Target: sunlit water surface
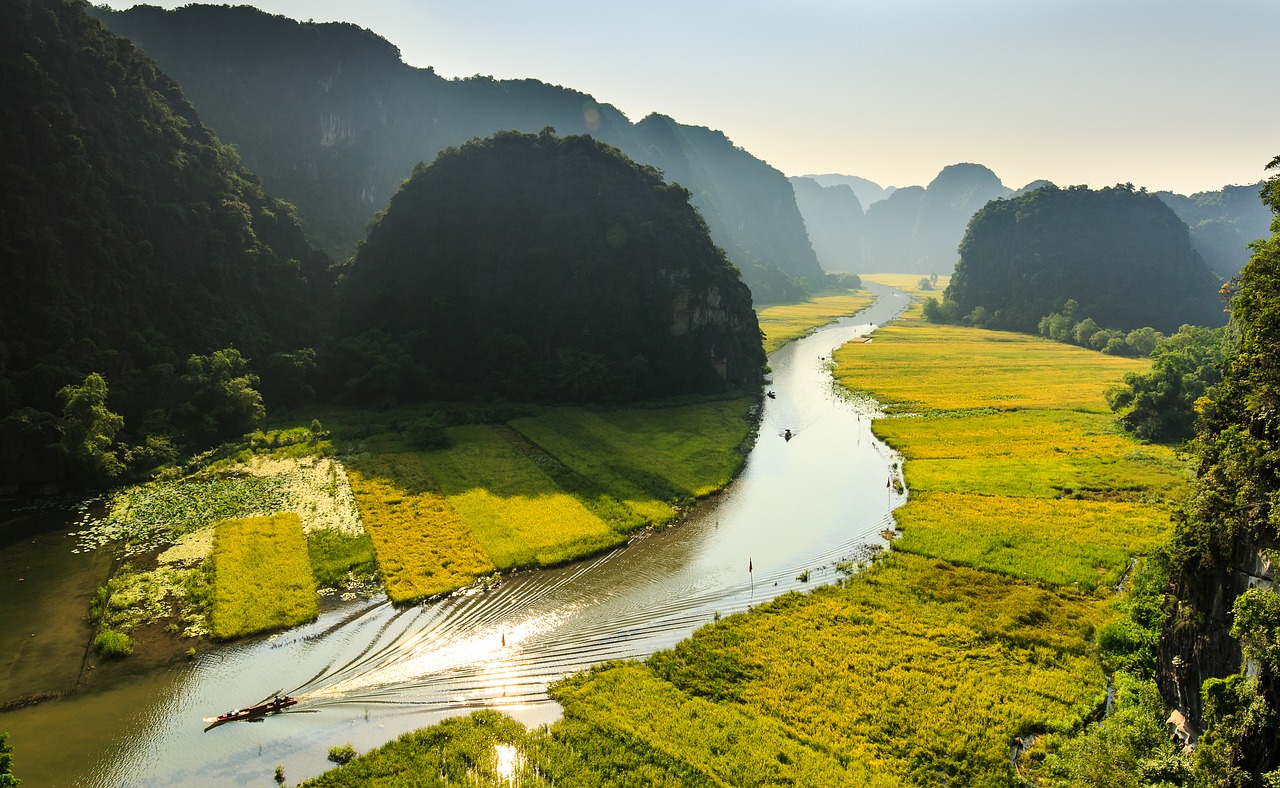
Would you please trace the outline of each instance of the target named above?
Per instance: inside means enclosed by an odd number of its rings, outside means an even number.
[[[102,693],[85,694],[5,714],[0,724],[20,733],[19,774],[35,785],[147,786],[268,784],[278,763],[292,783],[326,770],[328,747],[348,742],[363,752],[404,732],[474,709],[496,707],[529,724],[553,721],[560,710],[545,694],[549,682],[604,660],[643,657],[686,638],[698,627],[784,593],[835,580],[835,563],[864,555],[868,546],[878,545],[899,497],[887,485],[895,457],[870,434],[870,416],[835,392],[827,364],[833,349],[895,316],[908,301],[898,292],[877,288],[882,296],[874,306],[771,355],[773,398],[765,398],[760,434],[743,473],[723,494],[699,506],[681,526],[644,534],[619,550],[564,568],[516,573],[491,589],[400,609],[381,598],[347,602],[312,623],[277,636],[220,647],[193,660]],[[281,690],[302,698],[296,708],[255,724],[235,723],[204,732],[202,719]]]

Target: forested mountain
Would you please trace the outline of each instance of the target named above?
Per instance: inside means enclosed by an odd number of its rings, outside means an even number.
[[[431,165],[418,167],[377,220],[340,283],[345,327],[350,335],[374,329],[409,348],[415,362],[445,384],[487,394],[569,400],[625,400],[654,395],[712,391],[759,384],[765,359],[750,293],[711,238],[683,188],[665,183],[655,170],[635,164],[616,150],[586,136],[558,138],[546,131],[537,135],[507,132],[442,152]]]
[[[1157,196],[1168,205],[1190,228],[1192,242],[1211,269],[1226,280],[1234,277],[1249,259],[1248,243],[1267,236],[1272,217],[1258,197],[1262,183],[1248,186],[1226,186],[1218,191],[1197,193],[1188,197],[1168,192],[1158,192]]]
[[[1184,711],[1190,721],[1206,732],[1197,755],[1197,765],[1214,779],[1203,784],[1269,786],[1280,763],[1280,724],[1275,713],[1280,706],[1280,596],[1276,592],[1280,477],[1276,462],[1280,417],[1274,405],[1280,390],[1276,304],[1280,304],[1280,219],[1273,220],[1269,239],[1258,246],[1240,275],[1231,310],[1235,351],[1224,366],[1224,379],[1212,393],[1212,404],[1201,407],[1202,421],[1193,445],[1198,465],[1196,487],[1178,522],[1169,557],[1172,586],[1160,645],[1159,686],[1166,702]],[[1268,180],[1263,197],[1271,212],[1280,213],[1280,177]],[[1280,156],[1269,167],[1280,169]]]
[[[636,161],[660,168],[668,179],[688,187],[715,240],[742,271],[758,303],[796,296],[795,279],[816,282],[822,273],[809,243],[786,176],[736,147],[720,132],[680,124],[658,115],[633,124],[615,108],[576,91],[531,80],[445,79],[428,70],[405,66],[395,46],[373,33],[348,24],[301,23],[246,7],[190,5],[170,12],[146,5],[119,12],[100,7],[91,10],[115,31],[132,39],[179,82],[206,122],[234,146],[270,191],[294,202],[309,239],[339,260],[353,253],[365,226],[419,161],[431,161],[441,149],[503,130],[536,132],[549,125],[562,134],[589,134],[616,147]]]
[[[325,288],[327,257],[309,248],[289,206],[266,196],[255,178],[238,164],[236,154],[204,126],[177,86],[127,40],[110,34],[77,3],[64,0],[16,0],[0,5],[0,74],[5,98],[0,104],[0,168],[4,181],[0,215],[0,412],[6,415],[0,438],[0,472],[10,481],[54,475],[47,449],[59,439],[54,424],[61,389],[82,382],[90,372],[102,373],[111,386],[111,407],[131,424],[167,422],[160,403],[174,388],[187,357],[233,346],[251,356],[296,346],[314,325],[316,295]]]
[[[992,201],[975,214],[960,246],[960,259],[944,296],[965,316],[982,307],[987,325],[1033,332],[1041,318],[1062,308],[1069,299],[1077,302],[1076,318],[1091,318],[1104,328],[1127,330],[1148,326],[1169,334],[1183,324],[1220,325],[1226,320],[1219,294],[1220,282],[1192,246],[1186,226],[1157,196],[1122,186],[1093,191],[1082,186],[1064,189],[1047,186],[1015,198]]]
[[[868,272],[862,241],[864,226],[863,208],[856,194],[847,184],[824,186],[810,177],[792,177],[791,181],[795,194],[796,203],[804,220],[812,246],[823,268],[831,272]]]

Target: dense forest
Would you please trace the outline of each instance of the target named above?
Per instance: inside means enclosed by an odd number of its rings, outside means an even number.
[[[0,105],[0,166],[8,179],[0,221],[0,305],[6,317],[0,336],[0,463],[8,489],[59,482],[95,483],[155,468],[253,429],[269,408],[292,408],[320,397],[366,406],[418,400],[439,393],[479,392],[517,398],[614,399],[754,384],[764,360],[749,291],[709,237],[685,190],[584,137],[562,145],[548,133],[529,139],[552,156],[543,162],[509,155],[525,136],[449,152],[440,168],[412,180],[347,273],[343,310],[332,303],[338,268],[306,242],[292,205],[272,198],[204,123],[176,85],[127,40],[110,34],[76,2],[26,0],[3,6],[0,64],[10,100]],[[666,260],[666,271],[640,269],[645,254]],[[416,281],[423,289],[377,279],[382,274]],[[374,295],[403,288],[392,305]],[[431,264],[415,267],[423,250],[432,250]]]
[[[1087,318],[1104,328],[1126,331],[1148,326],[1168,334],[1183,324],[1215,326],[1226,322],[1218,290],[1221,283],[1192,246],[1186,225],[1158,197],[1125,185],[1097,190],[1046,186],[1015,198],[992,201],[972,218],[960,247],[960,258],[943,299],[949,317],[968,316],[972,323],[1035,333],[1043,317],[1058,312],[1070,301],[1075,320]]]
[[[237,149],[270,192],[293,202],[312,243],[339,260],[351,256],[366,227],[419,161],[431,161],[440,150],[508,129],[534,133],[548,126],[563,134],[590,134],[687,188],[717,242],[741,271],[758,303],[794,299],[822,277],[786,176],[733,144],[723,133],[652,115],[634,124],[615,108],[584,93],[531,80],[497,80],[485,76],[450,80],[403,63],[395,46],[371,32],[351,25],[298,22],[245,7],[191,5],[172,11],[141,5],[125,11],[90,9],[114,31],[133,40],[181,85],[204,120]]]
[[[49,0],[21,0],[0,8],[0,73],[7,96],[0,104],[0,166],[6,183],[0,211],[0,310],[6,316],[0,331],[0,464],[9,485],[61,475],[60,418],[69,419],[78,392],[105,400],[109,389],[111,410],[121,415],[138,463],[172,455],[172,443],[223,429],[214,415],[194,412],[193,395],[217,387],[233,399],[245,373],[240,352],[261,359],[299,346],[315,326],[318,304],[328,285],[327,258],[307,245],[290,205],[266,196],[254,176],[238,164],[236,154],[204,126],[178,87],[150,59],[85,15],[80,5]],[[232,348],[215,371],[187,366],[188,359]]]
[[[655,170],[635,164],[616,150],[585,136],[557,138],[548,130],[538,135],[509,132],[442,152],[431,165],[418,168],[379,217],[342,280],[344,320],[351,334],[375,328],[410,348],[414,361],[443,381],[493,396],[591,401],[618,400],[757,384],[765,361],[751,295],[708,232],[683,188],[665,183]]]

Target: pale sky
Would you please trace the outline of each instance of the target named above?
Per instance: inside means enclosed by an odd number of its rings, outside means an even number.
[[[738,145],[789,175],[835,173],[862,176],[885,186],[926,185],[945,165],[971,161],[988,166],[1012,189],[1042,177],[1061,185],[1085,184],[1097,188],[1123,182],[1186,194],[1262,180],[1265,166],[1280,150],[1280,71],[1275,67],[1280,0],[855,0],[583,2],[579,0],[261,0],[253,5],[291,18],[351,22],[371,30],[398,46],[406,62],[451,77],[531,78],[580,90],[623,111],[634,122],[652,112],[723,131]],[[115,9],[133,6],[133,0],[107,0]],[[150,0],[170,9],[184,2]]]

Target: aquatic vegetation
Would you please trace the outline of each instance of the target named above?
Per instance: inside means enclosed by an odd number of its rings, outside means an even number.
[[[128,635],[111,629],[103,629],[94,640],[94,647],[102,657],[109,659],[126,657],[133,652],[133,645]]]
[[[791,341],[811,334],[818,328],[839,318],[853,315],[870,305],[876,299],[869,291],[860,290],[852,292],[832,295],[819,295],[800,303],[774,305],[756,311],[761,330],[764,334],[764,346],[766,353],[771,353]]]
[[[270,516],[239,519],[220,523],[215,532],[213,557],[214,579],[213,601],[210,616],[212,635],[219,639],[228,639],[295,625],[315,618],[318,613],[318,598],[301,522],[297,515],[291,513]]]
[[[1104,392],[1129,373],[1147,371],[1150,361],[1109,356],[1027,335],[906,320],[876,330],[872,342],[847,344],[834,353],[836,380],[852,392],[869,394],[883,404],[888,413],[987,408],[1046,408],[1108,412]]]

